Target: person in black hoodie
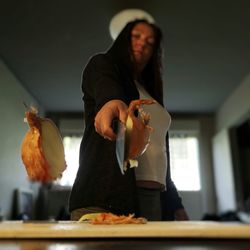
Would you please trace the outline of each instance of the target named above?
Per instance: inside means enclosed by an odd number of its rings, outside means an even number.
[[[69,202],[69,209],[72,220],[77,220],[84,214],[96,212],[111,212],[118,215],[135,214],[135,216],[143,216],[150,220],[156,220],[167,219],[163,215],[168,208],[163,205],[168,203],[165,197],[171,197],[171,202],[175,202],[175,208],[183,214],[182,219],[188,219],[176,188],[170,177],[169,167],[168,130],[170,123],[170,116],[163,107],[163,91],[161,69],[162,50],[161,45],[162,35],[161,31],[156,25],[141,19],[127,23],[107,52],[97,54],[91,57],[84,69],[82,79],[82,86],[85,116],[85,129],[80,148],[79,167],[71,192]],[[120,171],[115,152],[116,142],[115,144],[116,135],[111,123],[114,119],[118,119],[125,124],[128,106],[132,100],[146,96],[157,101],[157,105],[153,105],[153,112],[160,113],[161,117],[156,116],[151,118],[159,129],[165,133],[161,136],[161,142],[167,138],[167,143],[161,144],[160,161],[156,168],[146,161],[144,157],[151,157],[155,160],[154,147],[155,143],[150,143],[150,148],[138,159],[139,165],[137,169],[128,168],[124,175]],[[165,116],[163,128],[157,123]],[[150,168],[155,170],[151,176]],[[145,179],[146,175],[150,178]]]

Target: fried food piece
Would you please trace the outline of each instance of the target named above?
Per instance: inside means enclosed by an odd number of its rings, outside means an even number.
[[[94,213],[90,214],[87,214],[82,216],[79,220],[79,222],[88,220],[91,224],[97,225],[106,224],[104,225],[123,224],[145,224],[147,223],[147,219],[142,217],[135,218],[134,215],[135,214],[129,214],[128,216],[122,215],[116,215],[112,213]]]
[[[24,138],[21,147],[21,157],[26,169],[28,176],[31,181],[39,181],[44,183],[55,180],[60,177],[61,177],[63,172],[66,168],[66,164],[63,145],[61,137],[59,132],[55,124],[51,120],[46,118],[42,118],[37,115],[38,111],[34,108],[32,108],[25,113],[26,118],[27,123],[28,121],[29,129]]]

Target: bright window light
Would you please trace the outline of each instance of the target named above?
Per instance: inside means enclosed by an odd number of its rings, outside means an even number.
[[[170,158],[171,172],[171,176],[178,190],[183,191],[197,191],[201,189],[200,181],[199,168],[199,159],[198,142],[198,138],[195,136],[184,135],[180,134],[170,135],[170,141],[169,139],[170,149]]]
[[[63,139],[64,148],[65,152],[65,158],[67,165],[67,167],[63,174],[62,178],[57,183],[63,186],[72,186],[75,179],[76,174],[78,169],[79,163],[79,150],[81,141],[81,137],[77,136],[65,136]]]

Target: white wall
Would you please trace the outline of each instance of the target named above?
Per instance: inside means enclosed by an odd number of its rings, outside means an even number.
[[[217,132],[224,129],[237,124],[244,120],[246,117],[250,118],[250,74],[249,74],[220,107],[216,114],[216,128]]]
[[[29,94],[14,75],[9,70],[0,58],[0,114],[1,118],[0,127],[0,179],[0,205],[3,215],[7,220],[11,215],[13,191],[18,187],[30,188],[32,186],[27,179],[26,171],[22,163],[20,155],[20,145],[28,129],[27,124],[23,122],[25,110],[23,103],[23,101],[30,105],[32,104],[39,108],[39,111],[44,111],[38,105],[34,98]]]
[[[232,156],[230,148],[229,136],[228,131],[224,129],[216,135],[213,139],[213,149],[214,163],[215,181],[215,185],[217,197],[217,209],[220,214],[227,211],[234,211],[237,209],[236,202],[235,187],[234,182],[233,169]]]
[[[221,106],[216,114],[216,134],[213,139],[213,150],[214,152],[213,157],[214,163],[215,181],[215,185],[217,188],[216,194],[218,202],[218,212],[225,212],[231,209],[237,209],[236,206],[237,202],[236,200],[235,193],[231,191],[235,186],[235,182],[233,174],[231,154],[232,150],[229,139],[228,131],[229,132],[229,127],[237,125],[244,121],[245,119],[250,118],[250,75],[248,75],[243,81],[233,92]]]

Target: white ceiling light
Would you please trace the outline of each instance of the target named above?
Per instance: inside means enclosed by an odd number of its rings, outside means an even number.
[[[146,19],[148,22],[153,23],[155,22],[153,17],[150,14],[143,10],[139,9],[126,9],[119,12],[111,19],[109,27],[110,34],[113,40],[115,40],[116,39],[118,35],[128,22],[138,19]]]

